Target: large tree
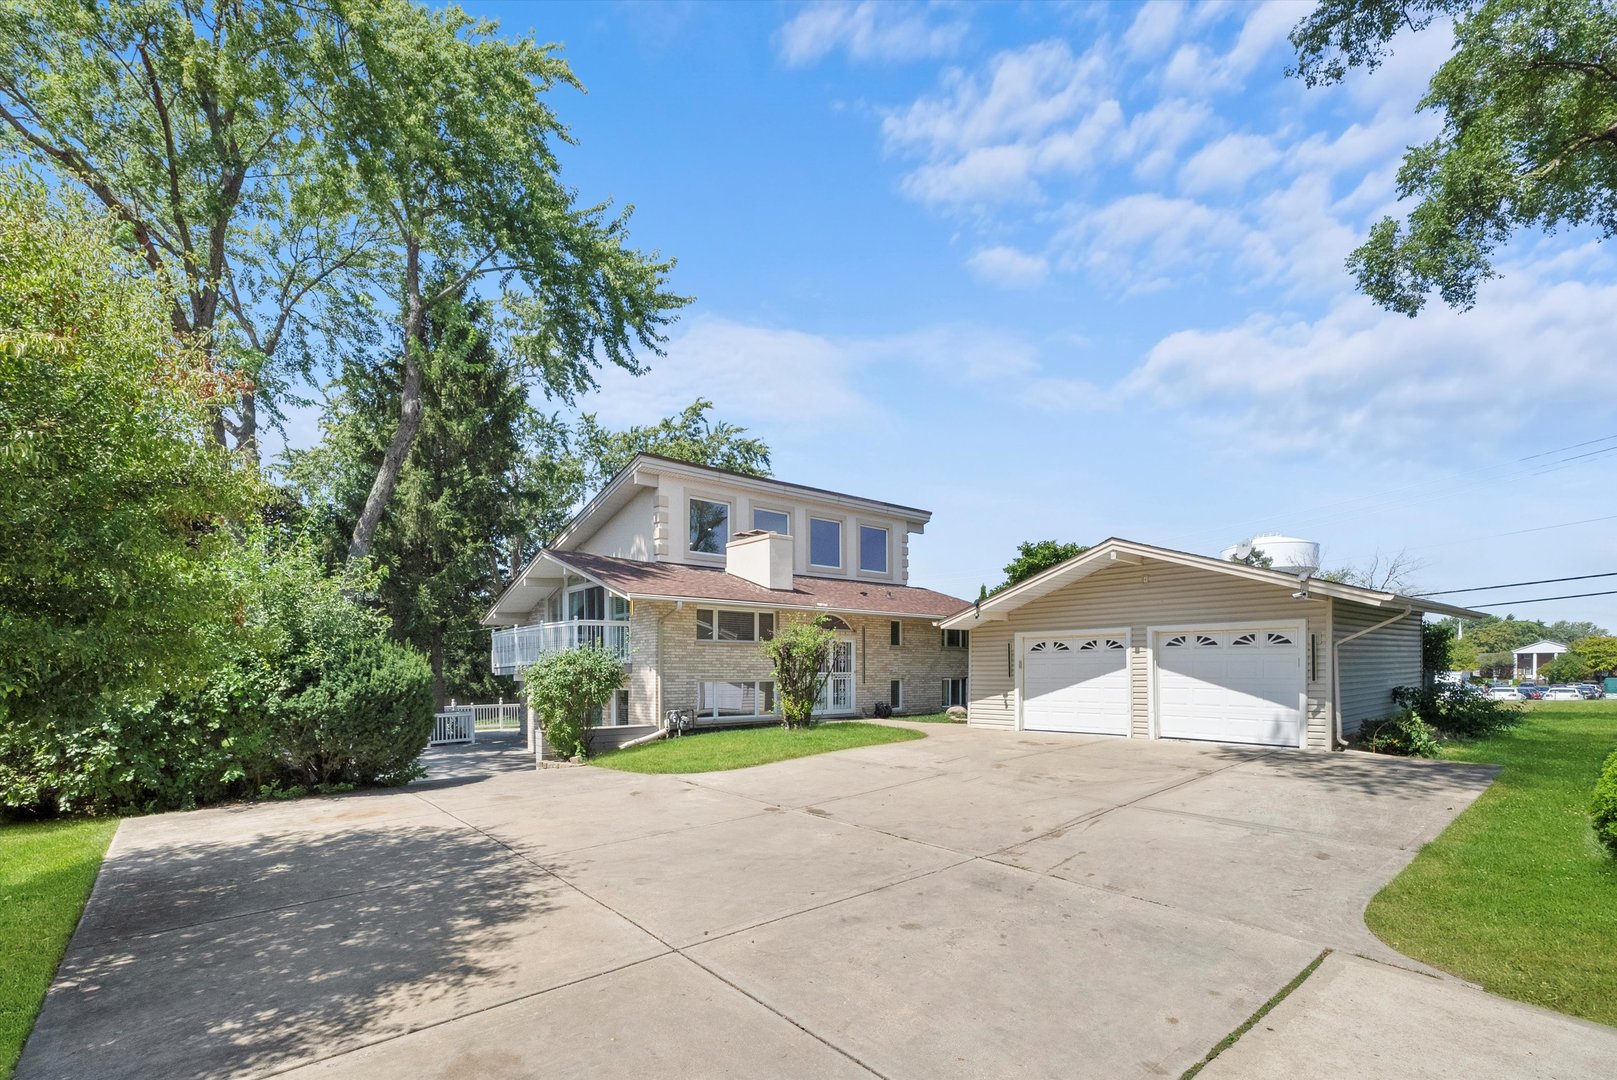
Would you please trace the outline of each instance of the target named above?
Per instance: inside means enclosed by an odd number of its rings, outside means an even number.
[[[637,425],[618,431],[603,427],[594,413],[581,415],[574,432],[574,444],[585,469],[587,484],[596,488],[617,474],[639,453],[649,453],[759,477],[770,475],[770,451],[764,440],[747,436],[745,428],[709,418],[714,403],[701,397],[677,414],[649,425]]]
[[[323,305],[360,291],[376,229],[353,202],[344,161],[321,151],[323,119],[331,107],[313,69],[310,28],[317,7],[248,0],[98,0],[8,0],[0,9],[0,146],[50,171],[64,186],[84,191],[129,227],[123,239],[171,296],[167,318],[175,334],[198,343],[212,365],[232,372],[232,393],[210,403],[206,429],[221,446],[231,434],[244,456],[256,463],[262,411],[279,415],[273,394],[306,356],[298,347]]]
[[[195,337],[174,335],[166,298],[116,241],[125,224],[83,206],[75,192],[54,200],[43,184],[13,172],[0,173],[0,725],[81,720],[107,696],[178,689],[208,666],[214,633],[236,614],[236,598],[218,557],[250,510],[258,490],[254,477],[233,468],[228,455],[196,438],[207,407],[223,391]]]
[[[1004,568],[1005,580],[992,591],[1002,591],[1052,567],[1076,557],[1089,549],[1088,545],[1053,540],[1026,541],[1018,545],[1016,557]]]
[[[1440,18],[1452,26],[1454,49],[1432,78],[1419,107],[1440,114],[1443,130],[1428,143],[1408,149],[1397,177],[1398,195],[1415,202],[1405,221],[1383,217],[1348,261],[1360,289],[1382,306],[1414,316],[1435,290],[1453,308],[1472,307],[1480,282],[1496,275],[1492,260],[1496,249],[1518,230],[1592,225],[1605,238],[1617,230],[1617,10],[1606,0],[1323,0],[1290,34],[1298,59],[1293,71],[1310,86],[1338,82],[1353,68],[1375,69],[1389,54],[1394,37],[1406,30],[1423,31]]]
[[[602,362],[640,373],[639,351],[658,352],[674,311],[688,301],[665,288],[671,262],[628,246],[628,209],[613,215],[605,204],[583,205],[561,180],[556,146],[572,139],[549,103],[551,90],[580,86],[553,46],[497,35],[497,27],[452,7],[431,12],[405,0],[330,0],[333,16],[318,35],[319,79],[333,102],[327,148],[352,170],[370,216],[385,224],[386,294],[399,299],[391,322],[400,377],[396,421],[349,540],[350,560],[366,556],[422,422],[429,313],[434,305],[486,280],[501,293],[503,338],[523,377],[564,402],[595,386],[594,372]]]

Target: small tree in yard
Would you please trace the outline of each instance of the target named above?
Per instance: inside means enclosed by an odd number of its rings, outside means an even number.
[[[782,629],[762,647],[774,668],[777,695],[781,709],[783,726],[789,729],[806,728],[813,722],[813,709],[828,676],[829,661],[836,634],[818,619],[796,623]]]
[[[1576,682],[1587,677],[1590,672],[1590,666],[1585,658],[1574,652],[1567,652],[1558,656],[1549,664],[1540,669],[1540,674],[1554,683],[1567,683]]]
[[[563,756],[587,758],[590,754],[592,737],[602,709],[624,682],[622,663],[614,653],[600,648],[587,648],[546,654],[526,672],[524,685],[529,704],[535,709],[543,735]]]

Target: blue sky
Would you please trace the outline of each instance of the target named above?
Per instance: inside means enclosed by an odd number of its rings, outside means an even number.
[[[1611,255],[1587,234],[1524,238],[1510,248],[1472,313],[1433,307],[1414,321],[1382,312],[1354,293],[1342,261],[1373,220],[1396,209],[1393,177],[1404,147],[1432,136],[1438,121],[1415,110],[1426,80],[1451,43],[1443,26],[1401,40],[1389,65],[1315,91],[1285,76],[1289,32],[1305,4],[1185,4],[468,4],[510,30],[561,43],[588,94],[560,93],[556,105],[580,143],[565,155],[565,174],[585,198],[634,203],[634,241],[678,258],[674,287],[696,298],[645,378],[610,373],[583,407],[618,425],[653,420],[702,395],[772,444],[779,477],[932,508],[935,521],[912,545],[912,581],[966,596],[995,581],[1019,540],[1048,537],[1093,542],[1110,535],[1208,552],[1256,532],[1284,532],[1319,540],[1332,567],[1404,549],[1424,563],[1415,584],[1438,589],[1617,570],[1617,516],[1611,503],[1614,455],[1539,454],[1617,434],[1608,336],[1617,287]],[[1590,618],[1617,627],[1617,596],[1513,608],[1519,617]],[[1617,587],[1595,582],[1475,597],[1477,601]]]

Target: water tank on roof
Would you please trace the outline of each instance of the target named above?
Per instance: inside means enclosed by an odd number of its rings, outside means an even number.
[[[1299,538],[1279,535],[1262,535],[1224,549],[1221,553],[1223,559],[1243,559],[1255,549],[1260,551],[1270,559],[1272,569],[1296,575],[1311,574],[1319,570],[1319,543]]]

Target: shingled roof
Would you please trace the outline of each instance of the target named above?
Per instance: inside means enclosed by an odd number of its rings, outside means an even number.
[[[770,590],[720,569],[661,562],[648,562],[570,551],[549,551],[545,554],[631,599],[660,599],[725,602],[753,606],[936,618],[954,615],[970,605],[964,600],[927,589],[866,581],[795,575],[792,590]]]

